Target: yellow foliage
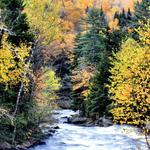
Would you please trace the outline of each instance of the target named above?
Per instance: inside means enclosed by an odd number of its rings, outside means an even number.
[[[89,89],[90,79],[92,78],[94,70],[92,66],[91,67],[90,65],[86,67],[79,70],[74,70],[72,74],[72,82],[74,83],[73,88],[74,91],[81,89],[84,89],[82,90],[81,91],[82,96],[86,97],[88,96],[90,91]]]
[[[52,104],[52,102],[51,101],[57,98],[57,96],[55,92],[58,90],[59,90],[60,86],[60,79],[56,77],[55,73],[52,69],[46,68],[44,69],[38,70],[36,73],[36,81],[35,98],[36,100],[38,105],[41,106],[48,106]]]
[[[114,20],[109,22],[108,24],[111,30],[118,29],[119,29],[118,24],[119,23],[118,19],[116,19]]]
[[[139,33],[140,39],[140,43],[137,43],[136,41],[132,39],[128,39],[122,46],[121,51],[120,51],[116,54],[114,54],[114,58],[110,58],[113,66],[110,71],[111,71],[112,75],[110,79],[111,83],[112,83],[110,87],[109,85],[109,90],[110,96],[114,101],[114,108],[112,109],[112,113],[114,117],[114,121],[116,122],[140,125],[142,126],[146,124],[147,121],[150,121],[150,117],[148,113],[150,110],[150,83],[149,85],[150,77],[150,48],[149,39],[150,35],[149,28],[150,30],[149,22],[150,20],[148,20],[147,24],[143,25],[144,26],[140,28],[136,31]]]
[[[33,30],[34,30],[38,38],[43,39],[43,44],[45,44],[49,43],[54,40],[60,38],[61,33],[60,28],[60,20],[59,13],[60,5],[49,0],[35,0],[29,1],[31,0],[25,0],[26,4],[27,3],[24,10],[27,15],[29,24],[32,29]]]
[[[24,78],[24,73],[27,72],[29,64],[26,64],[26,59],[29,55],[29,49],[31,49],[24,44],[22,42],[19,47],[14,46],[7,42],[7,35],[4,34],[3,36],[1,45],[0,50],[0,83],[6,85],[15,85],[22,81],[26,83],[28,82],[27,78],[25,76]]]

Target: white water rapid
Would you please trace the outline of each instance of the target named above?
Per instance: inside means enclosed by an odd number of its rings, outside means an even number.
[[[58,125],[60,128],[53,136],[49,137],[50,138],[46,140],[46,145],[41,145],[34,148],[29,149],[32,150],[148,150],[145,140],[143,135],[140,135],[138,132],[137,128],[136,128],[129,126],[125,126],[115,125],[108,127],[86,127],[75,125],[64,123],[67,120],[63,117],[68,117],[76,113],[78,113],[71,110],[57,110],[55,111],[54,112],[54,117],[58,119],[59,119],[59,121]]]

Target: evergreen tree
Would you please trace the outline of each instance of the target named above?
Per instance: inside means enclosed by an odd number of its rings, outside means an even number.
[[[10,34],[9,33],[9,38],[11,42],[17,45],[19,45],[20,42],[29,42],[33,41],[33,36],[29,31],[29,26],[27,22],[26,14],[24,12],[23,14],[24,5],[22,0],[1,0],[0,3],[0,8],[2,12],[1,13],[2,21],[3,21],[5,25],[7,30],[8,30]]]
[[[89,69],[91,68],[95,68],[95,66],[99,63],[100,57],[100,53],[104,51],[106,48],[106,43],[105,45],[106,40],[105,35],[104,35],[106,31],[106,24],[105,17],[102,11],[97,9],[93,9],[95,8],[89,10],[87,18],[85,19],[87,26],[87,31],[84,32],[79,34],[76,39],[76,44],[74,50],[75,57],[73,67],[77,70],[82,73],[82,75],[84,78],[80,81],[78,81],[80,79],[76,78],[78,80],[76,81],[74,81],[74,87],[79,87],[74,89],[76,89],[77,90],[73,90],[72,97],[73,95],[74,103],[74,107],[80,110],[82,110],[83,115],[85,111],[85,106],[84,99],[85,99],[88,92],[88,86],[89,80],[91,77],[91,73],[93,69]],[[88,75],[89,77],[86,76]]]
[[[104,34],[106,30],[106,24],[103,12],[99,10],[95,9],[91,9],[89,12],[88,16],[86,20],[86,23],[88,27],[87,31],[84,32],[87,32],[82,34],[78,37],[77,41],[76,46],[74,50],[75,56],[77,53],[78,57],[80,54],[80,57],[84,57],[88,63],[93,64],[91,65],[95,65],[98,63],[99,59],[99,53],[103,50],[105,49],[105,41]]]
[[[107,51],[103,51],[102,53],[101,51],[100,58],[98,66],[97,64],[96,72],[92,80],[91,81],[90,89],[90,93],[87,98],[86,109],[86,114],[87,116],[92,118],[93,119],[98,119],[99,117],[104,115],[108,113],[107,111],[107,107],[110,102],[108,99],[108,91],[106,87],[105,86],[106,82],[108,85],[108,78],[110,74],[108,70],[109,68],[109,61],[108,59],[109,55]]]
[[[115,30],[111,32],[107,31],[106,36],[107,37],[106,44],[107,42],[106,47],[107,50],[111,55],[112,51],[114,52],[117,52],[119,49],[121,45],[123,40],[128,36],[130,35],[126,32],[126,29],[125,31],[121,29],[118,30]]]
[[[135,10],[134,21],[133,19],[133,24],[136,23],[138,23],[139,20],[145,20],[149,18],[150,18],[150,1],[148,0],[142,0],[142,2],[141,3],[137,3]]]

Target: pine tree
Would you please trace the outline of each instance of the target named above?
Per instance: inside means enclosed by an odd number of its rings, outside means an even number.
[[[81,77],[72,77],[74,78],[73,83],[74,81],[73,94],[72,94],[74,101],[74,107],[79,108],[77,109],[82,110],[83,115],[85,111],[85,105],[84,100],[88,94],[89,90],[88,88],[90,79],[91,79],[92,73],[95,67],[99,62],[100,58],[100,53],[104,51],[106,49],[105,40],[106,42],[105,34],[104,36],[106,29],[106,24],[103,12],[101,10],[95,9],[94,8],[89,10],[87,18],[85,20],[87,25],[87,29],[86,31],[79,34],[76,39],[76,44],[74,50],[75,57],[74,61],[75,75],[78,76],[78,74],[81,74]],[[79,78],[83,78],[79,80]]]
[[[147,17],[147,19],[150,18],[150,1],[148,0],[142,0],[142,2],[141,3],[137,3],[135,10],[134,20],[136,24],[136,21],[138,24],[138,20],[145,20]]]
[[[98,63],[99,59],[99,53],[103,50],[105,49],[105,40],[104,36],[106,25],[106,24],[103,12],[99,10],[95,9],[91,9],[89,12],[88,16],[86,20],[87,27],[87,31],[85,31],[86,33],[81,34],[77,41],[76,48],[75,46],[74,52],[76,56],[76,54],[79,55],[80,53],[80,57],[84,57],[88,63],[93,64],[91,65],[96,65]]]
[[[23,13],[24,5],[22,0],[1,0],[0,3],[0,8],[2,12],[1,17],[2,15],[2,20],[4,23],[6,27],[6,29],[12,34],[9,34],[9,40],[13,43],[17,45],[19,45],[20,42],[29,42],[33,41],[33,33],[32,35],[29,31],[29,26],[27,22],[27,18],[25,13]]]
[[[90,93],[87,98],[86,109],[86,114],[89,118],[90,117],[95,120],[96,119],[97,119],[101,116],[106,115],[108,114],[107,107],[110,102],[108,99],[108,91],[106,87],[105,88],[105,84],[108,84],[108,78],[110,74],[108,70],[109,68],[109,63],[108,56],[109,58],[108,52],[104,50],[105,51],[101,52],[100,57],[99,64],[97,65],[96,72],[92,80],[91,81],[90,89]]]

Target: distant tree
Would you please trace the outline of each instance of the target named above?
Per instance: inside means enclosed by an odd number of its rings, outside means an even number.
[[[30,0],[25,0],[25,7],[24,11],[27,15],[28,19],[27,20],[30,26],[30,27],[36,36],[37,38],[41,40],[42,44],[47,45],[45,44],[49,44],[54,40],[58,39],[60,36],[60,24],[59,11],[60,7],[58,3],[54,3],[53,1],[45,0],[42,1],[42,5],[40,0],[36,0],[28,1]]]
[[[80,54],[80,57],[84,57],[87,62],[93,65],[95,65],[98,63],[99,59],[99,53],[105,49],[105,37],[104,33],[106,32],[106,24],[103,12],[102,12],[99,10],[95,9],[91,9],[89,12],[88,17],[87,15],[86,23],[88,27],[87,26],[87,31],[84,32],[86,33],[81,34],[77,40],[76,47],[75,45],[74,52],[75,54],[78,53]]]
[[[134,18],[136,21],[137,23],[138,21],[139,20],[145,20],[147,17],[147,19],[150,18],[150,1],[148,0],[142,0],[142,2],[141,3],[137,3],[136,5]]]

